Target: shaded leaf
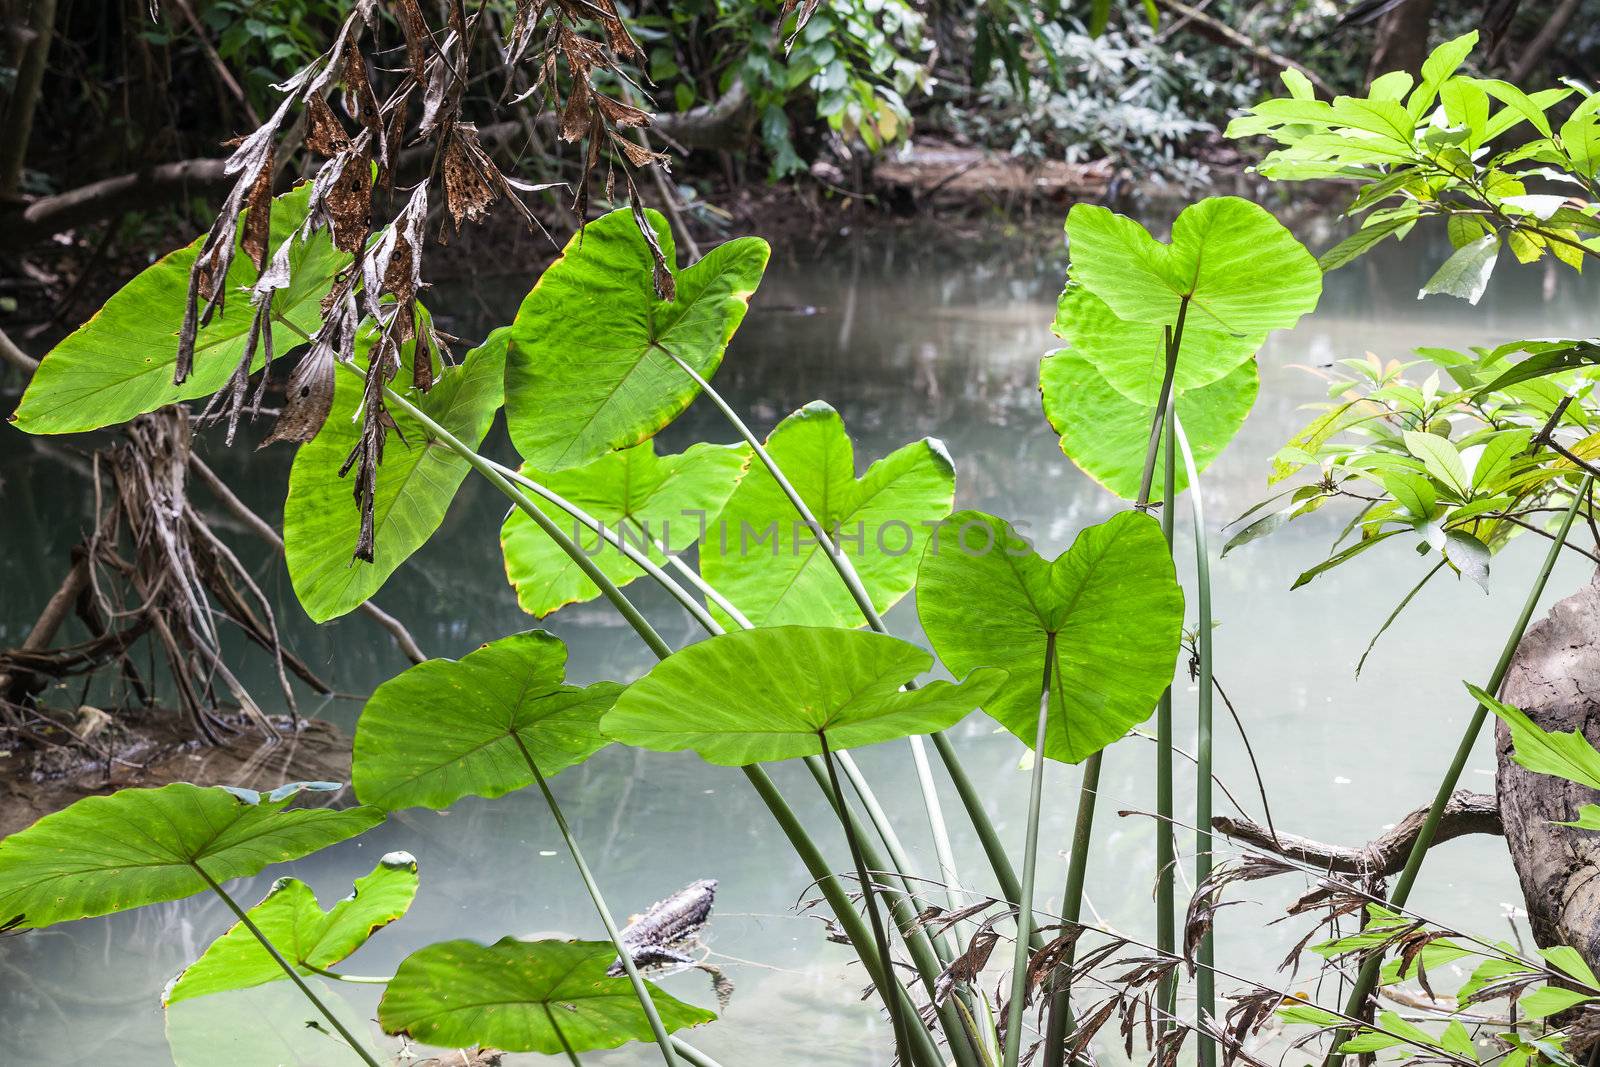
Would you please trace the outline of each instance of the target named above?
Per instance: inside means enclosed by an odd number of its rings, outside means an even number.
[[[1494,268],[1500,248],[1500,238],[1491,232],[1459,248],[1444,262],[1418,293],[1419,299],[1430,294],[1442,294],[1455,296],[1475,305],[1486,289]]]

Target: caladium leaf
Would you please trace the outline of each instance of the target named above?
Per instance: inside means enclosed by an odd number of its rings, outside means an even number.
[[[383,1030],[427,1044],[454,1048],[479,1045],[510,1051],[557,1055],[618,1047],[628,1042],[649,1040],[653,1033],[628,978],[606,975],[617,951],[610,942],[523,941],[509,937],[489,946],[467,940],[446,941],[423,948],[402,962],[379,1004],[378,1017]],[[652,984],[645,983],[661,1021],[669,1032],[711,1021],[715,1014],[674,998]]]
[[[931,527],[948,514],[954,498],[955,468],[941,442],[930,438],[908,444],[874,463],[857,479],[853,446],[838,413],[825,403],[814,402],[785,418],[766,439],[768,452],[855,569],[880,614],[902,598],[914,585],[916,564]],[[755,461],[701,545],[701,566],[707,580],[755,625],[787,624],[861,626],[866,620],[829,559],[766,467]],[[712,612],[728,624],[715,604]]]
[[[374,556],[371,564],[353,559],[361,528],[361,512],[352,497],[353,477],[339,475],[362,434],[358,413],[364,384],[358,376],[341,368],[336,379],[333,411],[314,439],[298,449],[291,471],[283,525],[286,563],[297,599],[312,619],[320,623],[349,612],[374,595],[393,572],[437,531],[470,465],[402,411],[390,409],[396,428],[390,435],[378,474],[374,502]],[[482,442],[500,405],[507,333],[501,329],[467,355],[460,365],[446,368],[427,393],[408,388],[399,376],[394,385],[431,418],[474,449]]]
[[[721,511],[744,475],[751,455],[747,447],[698,443],[677,455],[657,456],[652,441],[632,448],[608,453],[586,465],[557,472],[543,472],[524,466],[523,473],[583,510],[609,532],[660,564],[665,556],[652,545],[659,542],[675,553],[692,548],[709,521]],[[523,610],[541,618],[567,604],[591,600],[600,593],[566,553],[522,511],[513,510],[502,525],[501,542],[507,574]],[[535,503],[569,532],[582,550],[620,587],[645,573],[614,546],[607,547],[599,534],[572,519],[566,512],[530,493]]]
[[[218,883],[252,875],[273,863],[296,859],[361,833],[384,821],[384,814],[375,807],[304,809],[288,807],[301,792],[338,789],[334,783],[293,783],[270,793],[176,783],[155,789],[131,788],[106,796],[89,796],[0,841],[0,928],[37,928],[186,897],[208,889],[204,874]]]
[[[653,278],[653,253],[630,211],[619,209],[591,222],[575,236],[527,295],[511,328],[512,341],[506,376],[507,421],[512,440],[527,464],[550,472],[589,463],[606,452],[643,443],[681,414],[698,392],[698,386],[662,349],[670,351],[708,380],[715,372],[763,274],[770,251],[765,241],[749,236],[720,245],[691,267],[671,269],[677,298],[659,300]],[[653,211],[646,214],[667,263],[677,262],[671,231],[665,219]]]
[[[355,733],[352,778],[357,797],[387,810],[418,806],[441,809],[468,795],[497,797],[534,783],[530,758],[546,777],[581,762],[607,744],[597,726],[624,687],[604,681],[584,688],[564,684],[566,649],[559,639],[541,630],[506,637],[479,648],[458,661],[437,658],[414,666],[377,688],[363,710]]]
[[[1146,514],[1130,510],[1083,531],[1068,550],[1051,562],[1041,558],[1003,519],[969,510],[952,516],[926,551],[918,575],[917,606],[924,631],[945,665],[956,674],[990,664],[1008,672],[1005,684],[983,709],[1031,748],[1035,741],[1049,635],[1056,635],[1045,756],[1076,763],[1117,740],[1151,713],[1159,696],[1171,682],[1182,633],[1183,598],[1159,523]]]
[[[1160,243],[1136,221],[1096,205],[1078,204],[1071,209],[1066,225],[1072,253],[1069,276],[1107,304],[1114,315],[1129,322],[1175,325],[1185,299],[1189,304],[1184,324],[1233,335],[1263,335],[1273,330],[1290,328],[1315,308],[1321,293],[1322,273],[1312,255],[1267,210],[1243,198],[1210,197],[1184,209],[1173,223],[1171,244]]]
[[[1081,470],[1117,496],[1133,501],[1137,496],[1156,402],[1136,403],[1114,389],[1096,369],[1074,351],[1062,349],[1041,361],[1040,382],[1045,415],[1061,438],[1061,449]],[[1252,359],[1234,369],[1226,377],[1199,388],[1177,394],[1174,403],[1190,443],[1198,470],[1203,471],[1223,450],[1245,422],[1260,387],[1256,364]],[[1183,463],[1175,468],[1178,492],[1188,485]],[[1151,488],[1151,500],[1161,499],[1159,476]],[[1164,442],[1155,468],[1158,472],[1164,467]]]
[[[192,374],[180,385],[173,384],[179,329],[184,318],[191,267],[204,241],[203,237],[153,263],[110,298],[96,314],[48,353],[34,374],[12,420],[19,429],[36,434],[72,433],[114,425],[176,402],[208,396],[227,383],[241,358],[254,313],[247,294],[260,275],[248,255],[235,255],[224,284],[229,298],[197,336]],[[273,352],[286,353],[321,326],[321,301],[351,257],[335,249],[324,230],[290,247],[291,281],[273,296],[273,312],[293,325],[273,321]],[[311,187],[308,182],[272,201],[269,247],[274,253],[304,220]]]
[[[658,751],[693,750],[710,763],[732,766],[821,754],[823,732],[831,749],[845,749],[946,729],[993,695],[1004,680],[1003,672],[975,665],[963,683],[935,682],[913,691],[899,688],[933,666],[927,651],[888,635],[829,627],[781,626],[731,632],[676,651],[627,689],[601,722],[602,733],[626,744]]]
[[[248,911],[251,920],[281,954],[304,975],[331,968],[361,948],[373,933],[406,913],[418,888],[417,861],[406,852],[386,854],[371,873],[355,881],[352,893],[324,912],[308,884],[293,878],[278,879],[263,900]],[[195,997],[256,986],[286,978],[283,970],[242,923],[232,927],[176,978],[164,996],[164,1004],[173,1004]]]

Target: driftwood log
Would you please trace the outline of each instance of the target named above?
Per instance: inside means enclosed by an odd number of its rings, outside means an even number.
[[[1540,945],[1571,944],[1593,966],[1600,965],[1600,834],[1553,824],[1576,819],[1579,807],[1600,801],[1597,792],[1561,779],[1533,773],[1513,762],[1510,734],[1503,724],[1496,725],[1497,789],[1509,851],[1520,881],[1534,938]],[[1599,571],[1587,585],[1554,606],[1548,616],[1529,628],[1515,655],[1502,690],[1502,700],[1521,708],[1545,731],[1579,731],[1593,743],[1600,742],[1600,575]]]

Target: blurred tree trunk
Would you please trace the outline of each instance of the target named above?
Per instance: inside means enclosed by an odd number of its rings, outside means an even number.
[[[1368,70],[1369,80],[1390,71],[1401,70],[1417,73],[1428,53],[1431,22],[1435,0],[1407,0],[1382,16],[1373,27],[1375,44]]]
[[[17,193],[54,30],[57,0],[7,0],[0,8],[4,12],[7,35],[11,38],[9,54],[15,58],[16,76],[13,90],[5,105],[0,126],[0,199],[12,197]]]

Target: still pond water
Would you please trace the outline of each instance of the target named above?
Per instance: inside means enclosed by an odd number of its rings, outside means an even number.
[[[824,397],[843,413],[861,465],[922,435],[942,438],[958,464],[957,506],[986,509],[1024,524],[1047,557],[1121,505],[1066,461],[1040,411],[1036,376],[1065,262],[1058,232],[892,230],[780,251],[717,380],[760,433],[806,401]],[[1460,680],[1483,680],[1543,550],[1524,538],[1497,560],[1488,597],[1471,584],[1438,581],[1390,630],[1358,681],[1353,668],[1369,638],[1424,565],[1399,543],[1292,594],[1290,582],[1321,555],[1348,515],[1332,508],[1228,557],[1214,569],[1218,675],[1249,727],[1278,825],[1321,840],[1359,844],[1429,797],[1469,710]],[[721,1021],[687,1036],[726,1065],[878,1063],[889,1033],[857,995],[865,978],[815,916],[796,911],[809,879],[740,773],[681,756],[611,749],[553,783],[616,911],[634,912],[696,878],[720,881],[708,947],[737,988]],[[287,983],[186,1003],[163,1018],[161,987],[230,923],[219,902],[197,899],[0,941],[0,1062],[255,1067],[353,1063],[317,1032]],[[1213,531],[1263,496],[1268,458],[1302,423],[1325,387],[1303,368],[1369,352],[1401,358],[1417,345],[1465,345],[1593,330],[1594,282],[1505,264],[1480,306],[1412,296],[1443,253],[1414,240],[1331,276],[1320,311],[1261,353],[1262,394],[1244,430],[1204,479]],[[281,874],[305,879],[328,904],[389,850],[406,849],[420,859],[421,890],[407,918],[380,934],[344,968],[351,973],[388,974],[409,951],[440,939],[548,935],[604,936],[542,804],[533,792],[401,815],[360,839],[237,885],[238,898],[253,901]],[[430,654],[458,657],[484,641],[532,626],[503,580],[496,536],[504,500],[470,480],[438,535],[378,595]],[[50,592],[92,506],[83,481],[14,430],[1,430],[0,645],[13,644]],[[1149,936],[1154,837],[1148,819],[1114,813],[1153,806],[1153,744],[1133,737],[1107,752],[1089,890],[1095,917],[1134,936]],[[224,530],[279,603],[292,646],[341,691],[363,694],[405,665],[384,634],[360,615],[317,629],[296,608],[282,564],[237,530]],[[1414,904],[1479,933],[1503,935],[1518,893],[1502,842],[1472,837],[1441,848],[1430,861]],[[1003,836],[1020,851],[1028,785],[1018,742],[975,715],[954,732]],[[573,680],[634,679],[653,662],[632,633],[602,605],[569,607],[546,624],[570,644]],[[1217,959],[1225,969],[1266,978],[1299,932],[1286,925],[1258,935],[1293,885],[1224,914]],[[924,870],[935,870],[907,746],[897,743],[857,754]],[[447,329],[470,340],[511,317],[530,280],[518,276],[438,288],[430,301]],[[272,520],[281,512],[290,452],[225,451],[210,438],[201,446],[239,492]],[[1040,908],[1057,906],[1076,796],[1076,769],[1052,765],[1047,778]],[[1256,818],[1260,804],[1235,730],[1219,718],[1218,773]],[[663,452],[733,436],[703,401],[662,435]],[[690,621],[644,581],[631,588],[669,641],[697,637]],[[774,774],[812,828],[832,826],[805,771],[779,766]],[[966,883],[990,890],[975,842],[952,817]],[[353,1019],[371,1019],[378,990],[344,985],[338,991]],[[583,1057],[592,1064],[650,1064],[657,1054],[642,1046]],[[713,1005],[704,974],[668,978],[671,993]],[[1492,753],[1482,744],[1463,785],[1492,789]],[[1192,750],[1193,689],[1179,685],[1180,745]],[[1584,567],[1568,560],[1550,583],[1551,600],[1585,580]],[[344,699],[314,710],[349,729],[360,705]],[[919,637],[909,600],[888,617],[898,634]],[[258,695],[273,691],[261,656],[243,657]],[[1192,579],[1192,546],[1179,544],[1180,574]],[[513,456],[499,429],[488,447]],[[1308,226],[1320,247],[1334,235]]]

